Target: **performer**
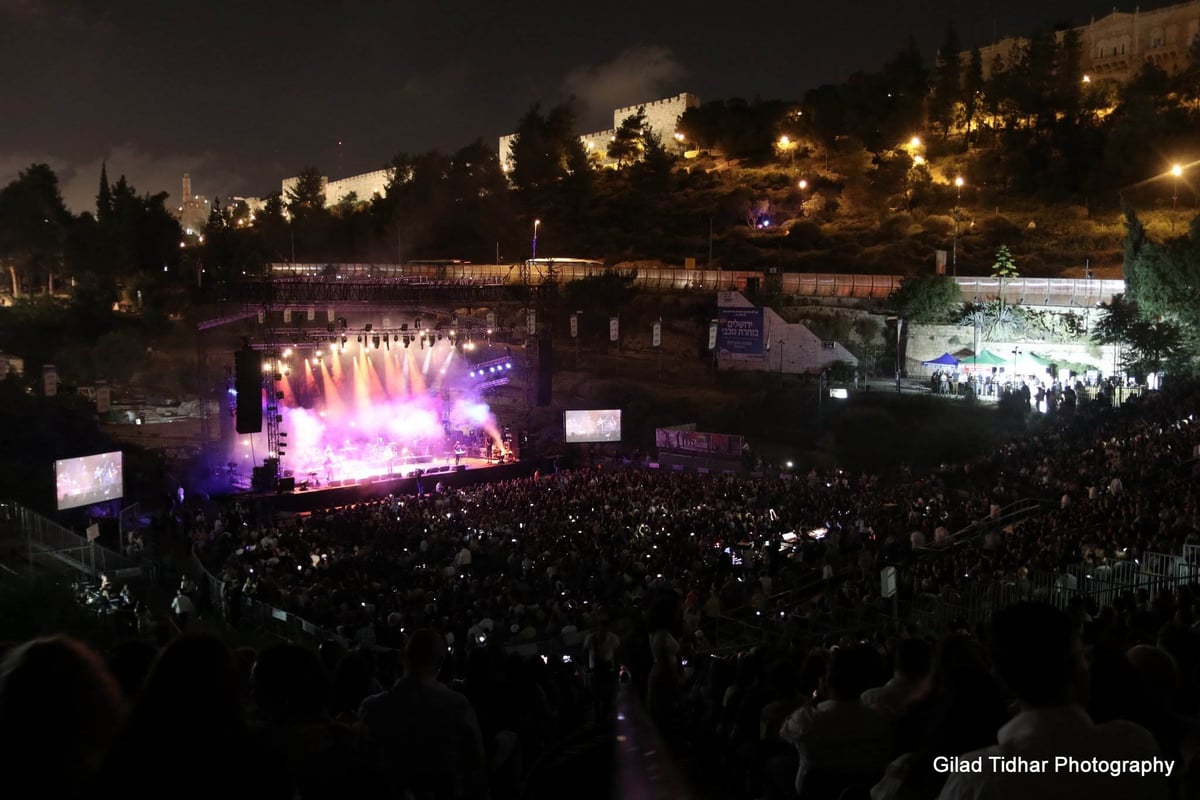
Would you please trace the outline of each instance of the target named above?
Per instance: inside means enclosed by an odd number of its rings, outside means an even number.
[[[454,448],[455,466],[459,465],[461,461],[462,456],[464,455],[465,451],[461,443],[456,441]]]
[[[331,454],[327,453],[324,462],[325,480],[327,484],[333,480],[333,462]]]

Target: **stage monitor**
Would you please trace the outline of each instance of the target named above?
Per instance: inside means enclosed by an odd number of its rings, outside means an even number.
[[[122,452],[117,451],[55,461],[57,508],[63,510],[119,499],[123,496]]]
[[[569,410],[564,412],[565,443],[569,443],[621,442],[621,412],[618,408],[611,410]]]

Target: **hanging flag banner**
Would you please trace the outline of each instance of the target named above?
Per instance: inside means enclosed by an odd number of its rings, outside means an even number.
[[[653,324],[652,331],[652,346],[656,348],[661,347],[661,321],[657,321]]]
[[[283,320],[285,324],[290,324],[292,321],[292,309],[286,307],[283,312]]]
[[[494,311],[488,311],[486,317],[486,324],[489,329],[494,329],[496,322],[496,316]]]
[[[616,342],[619,340],[619,317],[614,316],[610,318],[610,342]]]
[[[578,320],[576,314],[570,314],[570,334],[571,338],[577,338],[578,334]]]
[[[527,334],[532,336],[536,334],[536,311],[530,308],[527,313]]]
[[[391,329],[391,324],[390,317],[385,316],[382,321],[383,329]]]
[[[104,414],[108,413],[111,407],[111,389],[106,381],[97,381],[95,386],[96,396],[95,402],[97,414]]]
[[[43,366],[44,393],[46,397],[52,397],[57,395],[58,379],[55,365],[51,364],[47,364]]]
[[[716,321],[710,323],[709,330],[708,345],[708,349],[712,350],[716,348],[718,329],[718,325]]]
[[[257,315],[258,323],[259,325],[265,324],[265,310],[259,310]]]
[[[335,322],[335,309],[331,307],[327,309],[327,322],[331,323]]]
[[[722,357],[737,357],[760,358],[764,356],[764,320],[762,307],[727,307],[719,309],[717,340],[716,346]]]
[[[307,313],[306,317],[308,322],[312,322],[315,321],[315,315],[316,311],[315,307],[310,307],[307,309]]]

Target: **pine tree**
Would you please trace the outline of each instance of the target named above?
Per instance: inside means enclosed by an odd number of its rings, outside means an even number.
[[[110,220],[113,207],[113,200],[107,177],[105,160],[102,165],[99,183],[99,191],[96,199],[97,217],[97,221],[102,224],[106,224]]]
[[[963,82],[963,97],[966,146],[970,147],[973,124],[976,117],[982,110],[983,93],[985,85],[983,76],[981,51],[975,47],[971,52]]]
[[[961,49],[959,37],[952,23],[947,29],[944,41],[938,51],[934,79],[934,95],[931,101],[929,111],[930,122],[941,129],[943,138],[947,137],[954,123],[957,107],[962,98]]]

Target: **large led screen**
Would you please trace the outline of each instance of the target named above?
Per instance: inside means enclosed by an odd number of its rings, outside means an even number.
[[[56,494],[58,511],[118,499],[123,497],[122,453],[118,451],[76,458],[55,461]]]
[[[569,410],[564,412],[565,443],[619,442],[621,438],[621,410]]]

